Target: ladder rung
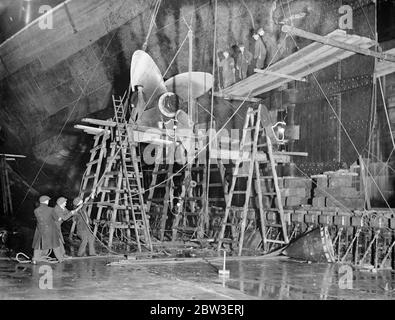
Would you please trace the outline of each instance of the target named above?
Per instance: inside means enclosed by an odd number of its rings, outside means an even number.
[[[261,176],[260,179],[263,180],[267,180],[272,179],[275,177],[271,176]]]
[[[196,227],[177,227],[174,229],[185,231],[194,231],[198,228]]]
[[[285,241],[275,240],[266,239],[266,242],[274,243],[279,244],[286,244],[286,242]]]
[[[238,225],[234,223],[223,223],[224,226],[232,226],[236,227]]]
[[[213,183],[209,184],[209,187],[223,187],[223,184],[221,183]]]
[[[282,228],[282,225],[280,224],[267,224],[266,227],[267,228],[273,227],[276,228]]]
[[[218,202],[222,201],[225,202],[225,199],[223,198],[209,198],[209,201],[212,202]]]
[[[87,166],[94,165],[92,164],[97,164],[99,161],[99,159],[97,159],[92,161],[91,161],[87,163]]]
[[[85,178],[86,179],[90,179],[96,177],[96,174],[88,174],[90,175],[86,175]]]
[[[103,146],[104,145],[100,144],[94,147],[90,150],[90,153],[94,153],[101,149]]]
[[[257,146],[258,148],[262,147],[266,147],[267,145],[267,143],[262,143],[264,144],[258,144]]]
[[[233,176],[235,177],[239,177],[237,178],[245,177],[249,177],[249,174],[248,173],[242,174],[243,173],[239,173]]]
[[[187,197],[186,196],[185,201],[189,201],[202,200],[202,197]]]
[[[233,194],[246,194],[246,191],[244,190],[245,191],[241,190],[236,190],[238,191],[233,191]]]
[[[274,192],[265,192],[263,193],[262,194],[262,195],[267,196],[273,196],[278,194]]]

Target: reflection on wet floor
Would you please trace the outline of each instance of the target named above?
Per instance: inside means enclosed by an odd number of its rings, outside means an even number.
[[[230,271],[230,277],[225,279],[218,276],[218,268],[222,267],[221,262],[210,262],[182,263],[175,264],[107,266],[111,259],[101,258],[68,261],[62,264],[51,265],[54,277],[52,290],[39,289],[38,284],[42,275],[40,265],[22,264],[0,260],[0,299],[167,299],[309,299],[393,299],[395,287],[394,274],[388,271],[376,273],[354,270],[352,276],[352,289],[342,289],[339,285],[342,275],[339,271],[339,265],[331,264],[309,264],[282,258],[259,260],[227,261],[227,267]]]

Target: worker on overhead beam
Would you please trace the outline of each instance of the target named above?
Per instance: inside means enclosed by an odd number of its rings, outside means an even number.
[[[65,221],[69,219],[74,215],[76,214],[79,208],[70,212],[66,207],[67,202],[67,198],[61,197],[57,199],[57,204],[54,209],[56,217],[56,219],[55,223],[57,228],[60,239],[60,247],[63,258],[69,258],[65,251],[64,244],[64,239],[61,230],[61,224]]]
[[[37,224],[33,240],[32,247],[34,249],[34,253],[32,261],[34,264],[39,261],[46,261],[44,252],[47,252],[52,249],[59,263],[64,261],[63,256],[61,252],[60,245],[60,236],[55,222],[57,218],[55,213],[54,208],[48,206],[50,198],[44,195],[39,198],[40,205],[33,211],[37,220]]]
[[[255,41],[254,59],[256,59],[256,68],[259,69],[263,69],[265,65],[265,63],[267,52],[265,44],[262,37],[257,33],[253,35],[253,37]],[[262,35],[262,31],[264,33],[263,29],[262,28],[258,30]]]
[[[87,206],[83,205],[83,201],[80,197],[76,197],[73,201],[75,208],[81,208],[77,212],[76,217],[75,215],[77,230],[77,234],[81,239],[81,241],[77,255],[80,257],[85,256],[86,252],[86,247],[88,243],[89,256],[96,256],[94,244],[94,237],[90,229],[91,220],[87,212]]]
[[[239,46],[240,51],[237,58],[236,70],[238,71],[240,79],[242,80],[246,78],[247,77],[247,73],[248,67],[252,61],[253,57],[252,53],[245,49],[245,48],[244,44],[240,43]]]
[[[230,56],[228,51],[224,51],[223,54],[224,59],[220,61],[218,61],[218,66],[223,68],[222,69],[223,87],[224,88],[226,88],[230,86],[235,83],[235,64],[234,59]]]

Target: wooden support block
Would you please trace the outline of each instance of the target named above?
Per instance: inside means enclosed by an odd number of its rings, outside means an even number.
[[[340,215],[334,217],[334,224],[338,226],[350,226],[351,222],[350,216]]]
[[[374,219],[372,224],[374,228],[387,228],[389,225],[389,219],[388,219],[384,217],[376,217],[378,218]]]
[[[314,191],[314,196],[321,197],[326,197],[331,196],[337,198],[337,197],[350,198],[360,198],[362,197],[361,193],[354,188],[352,187],[339,187],[337,188],[316,188]]]
[[[326,198],[324,197],[314,197],[312,201],[313,208],[314,207],[325,207],[326,203]]]
[[[321,214],[323,215],[318,216],[318,220],[320,224],[327,225],[332,225],[333,223],[333,219],[334,219],[333,215]]]
[[[354,227],[363,227],[363,218],[359,216],[354,216],[352,217],[351,218],[351,225]]]
[[[299,197],[287,197],[285,201],[285,205],[288,207],[292,207],[299,206],[303,204],[305,204],[306,200],[305,198]]]
[[[305,198],[309,196],[309,195],[307,192],[306,188],[302,187],[300,188],[289,188],[281,189],[281,193],[282,197],[294,197]]]
[[[307,210],[309,214],[320,215],[322,214],[322,211],[321,210],[313,209],[314,208],[310,209]]]
[[[284,210],[284,220],[286,224],[290,225],[291,223],[291,212],[294,212],[292,211],[288,211]]]
[[[331,198],[327,198],[326,205],[328,207],[344,207],[352,209],[359,209],[363,208],[365,203],[364,199],[343,198],[337,198],[335,199]]]
[[[328,177],[325,175],[314,175],[310,177],[314,178],[313,179],[313,185],[319,188],[327,188],[328,186]]]
[[[312,181],[309,179],[302,178],[296,177],[284,177],[284,188],[305,188],[310,189],[312,184]]]
[[[295,210],[293,214],[291,214],[291,221],[294,222],[299,223],[303,223],[304,221],[304,215],[308,212],[304,210]]]
[[[391,229],[395,229],[395,218],[393,218],[389,220],[389,225]]]
[[[346,175],[342,176],[333,176],[329,177],[328,184],[329,188],[348,187],[352,187],[353,179],[354,178],[350,175]]]
[[[312,214],[309,213],[305,215],[305,223],[308,224],[318,224],[318,219],[319,215],[313,214]]]

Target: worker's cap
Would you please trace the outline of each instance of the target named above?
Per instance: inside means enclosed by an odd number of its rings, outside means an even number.
[[[83,201],[81,197],[77,197],[73,200],[73,204],[76,206],[77,206]]]
[[[61,198],[58,198],[56,202],[59,206],[67,202],[67,199],[63,197],[59,197]]]
[[[41,196],[40,195],[39,202],[42,203],[43,203],[50,200],[50,197],[49,197],[45,195]]]
[[[245,47],[244,43],[239,43],[238,45],[239,49],[241,47]]]
[[[257,32],[258,34],[264,32],[264,30],[261,26],[261,28],[259,28]]]

